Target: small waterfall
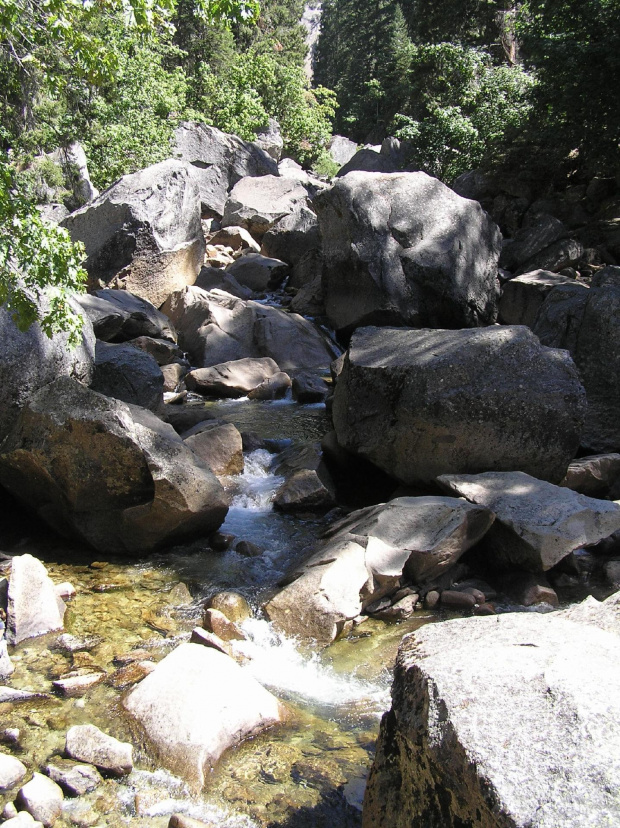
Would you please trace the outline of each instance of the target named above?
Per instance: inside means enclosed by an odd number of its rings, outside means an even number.
[[[321,0],[309,0],[305,6],[301,22],[307,33],[305,41],[308,48],[308,52],[305,61],[305,74],[311,84],[313,80],[313,60],[320,32],[320,28],[322,9],[322,5]]]
[[[271,511],[273,498],[279,487],[283,483],[284,478],[276,476],[269,470],[274,457],[267,450],[259,449],[245,456],[245,464],[243,473],[236,478],[237,492],[231,501],[230,510],[236,510],[243,509],[257,512]]]

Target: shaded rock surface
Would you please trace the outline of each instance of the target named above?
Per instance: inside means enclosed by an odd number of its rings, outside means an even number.
[[[498,470],[522,470],[542,479],[561,480],[579,445],[586,405],[585,396],[575,366],[566,351],[543,348],[531,331],[523,327],[492,327],[484,329],[454,331],[368,328],[355,332],[336,387],[333,410],[334,425],[341,446],[361,455],[391,475],[408,484],[428,482],[441,473]]]
[[[361,171],[371,173],[378,173],[383,174],[396,173],[397,167],[390,158],[371,148],[365,147],[356,152],[341,168],[337,173],[337,177],[340,178],[354,171]]]
[[[570,463],[565,477],[560,485],[564,486],[587,496],[598,498],[605,497],[616,482],[620,477],[620,453],[610,453],[579,458],[574,460]]]
[[[90,290],[106,287],[126,289],[159,307],[171,292],[194,282],[202,264],[205,248],[205,242],[200,220],[200,198],[198,187],[185,164],[175,160],[167,160],[122,178],[87,206],[73,213],[61,223],[71,234],[71,240],[84,242],[87,256],[85,266],[89,274]]]
[[[225,750],[281,721],[283,712],[279,701],[230,658],[214,649],[195,644],[182,644],[158,664],[154,672],[141,682],[123,701],[125,709],[144,731],[158,758],[167,768],[197,788],[202,788],[207,774]]]
[[[289,265],[279,259],[267,257],[254,252],[243,255],[227,268],[227,273],[233,277],[239,283],[255,292],[264,291],[278,287],[289,273]]]
[[[290,512],[329,508],[336,503],[334,483],[323,459],[320,443],[309,443],[301,446],[294,445],[280,453],[274,462],[273,470],[277,476],[284,476],[285,480],[276,493],[273,504],[280,510]]]
[[[91,321],[97,338],[106,341],[121,342],[144,336],[176,342],[176,333],[168,318],[151,303],[125,290],[103,289],[87,295],[79,296],[78,301],[86,315]]]
[[[363,814],[363,828],[402,828],[419,825],[447,828],[473,824],[485,828],[556,828],[560,826],[615,824],[620,818],[620,806],[614,792],[620,783],[620,677],[617,667],[620,649],[616,596],[600,605],[592,599],[574,611],[542,615],[536,613],[506,614],[498,617],[457,620],[425,627],[403,639],[397,662],[390,712],[384,716],[376,756],[366,790]]]
[[[317,210],[323,243],[323,282],[327,315],[334,328],[349,330],[362,325],[402,325],[453,328],[484,325],[496,320],[499,295],[497,269],[501,240],[501,232],[477,203],[463,199],[443,184],[421,172],[390,175],[360,172],[347,175],[314,199],[313,206]]]
[[[364,609],[380,598],[396,594],[403,578],[407,581],[422,582],[444,572],[456,563],[462,554],[482,537],[493,522],[493,513],[486,508],[472,507],[464,501],[447,497],[421,497],[417,498],[398,498],[390,502],[358,511],[334,525],[327,534],[327,538],[295,574],[296,578],[265,605],[265,613],[277,626],[288,634],[329,644],[338,636],[348,622],[358,617]]]
[[[548,570],[572,552],[580,547],[593,545],[620,529],[620,506],[616,503],[587,497],[571,490],[539,480],[521,472],[503,473],[490,472],[476,475],[443,475],[437,479],[442,487],[451,493],[492,510],[496,515],[496,520],[487,538],[490,546],[489,563],[498,567],[516,566],[536,572]]]
[[[525,325],[531,328],[535,322],[541,307],[547,296],[553,288],[563,284],[575,283],[573,279],[547,271],[539,270],[510,279],[503,287],[499,307],[499,319],[502,324],[511,325]]]
[[[145,351],[128,344],[113,344],[97,342],[95,354],[95,369],[91,388],[103,395],[145,408],[156,411],[163,405],[163,392],[164,380],[162,372],[153,356]]]
[[[0,482],[55,529],[76,534],[100,551],[135,553],[149,550],[175,539],[215,531],[224,519],[227,509],[227,497],[209,467],[184,445],[173,429],[146,410],[102,396],[71,379],[61,379],[47,386],[30,400],[0,457]]]
[[[282,218],[293,213],[300,206],[308,203],[308,192],[298,181],[273,175],[259,177],[248,177],[241,180],[234,186],[226,203],[221,224],[225,227],[231,225],[244,227],[257,239],[262,238],[266,232]]]

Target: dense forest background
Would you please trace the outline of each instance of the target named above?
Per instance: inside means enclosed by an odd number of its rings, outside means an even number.
[[[66,325],[70,316],[62,311],[68,291],[78,288],[82,278],[79,249],[73,248],[63,230],[42,225],[34,206],[62,184],[60,172],[45,154],[79,139],[87,154],[92,181],[101,189],[120,177],[168,156],[171,135],[180,120],[199,120],[250,140],[274,116],[282,127],[285,154],[322,173],[337,171],[326,150],[332,132],[374,145],[390,134],[402,139],[407,169],[422,169],[448,182],[472,167],[523,169],[565,187],[576,174],[618,175],[620,132],[620,0],[325,0],[312,87],[304,74],[303,0],[219,0],[0,0],[0,302],[10,300],[27,321],[36,309],[14,286],[25,277],[32,286],[55,285],[58,293],[52,318]]]

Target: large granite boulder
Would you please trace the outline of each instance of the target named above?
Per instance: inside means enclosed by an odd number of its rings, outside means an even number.
[[[359,171],[384,174],[396,173],[398,168],[390,158],[383,154],[369,147],[364,147],[356,152],[340,169],[336,174],[339,179],[354,171]]]
[[[145,351],[128,344],[112,344],[100,341],[96,344],[94,376],[91,385],[93,390],[110,397],[155,411],[159,410],[163,404],[163,392],[164,380],[162,372],[154,357]]]
[[[539,480],[521,472],[503,473],[490,472],[474,475],[441,475],[437,482],[449,493],[490,509],[496,514],[496,520],[487,538],[489,547],[489,563],[499,568],[516,566],[536,572],[548,570],[576,549],[594,545],[620,529],[620,505],[613,502],[592,498],[568,489]]]
[[[587,394],[588,405],[582,445],[592,453],[599,453],[620,450],[620,267],[607,267],[592,278],[590,290],[574,285],[561,286],[551,291],[539,312],[534,331],[544,345],[568,349],[579,370]]]
[[[427,626],[402,639],[393,685],[391,710],[383,717],[377,752],[365,792],[362,828],[409,828],[414,825],[442,828],[469,826],[513,828],[567,828],[578,825],[609,826],[620,822],[620,802],[616,794],[620,784],[620,627],[617,594],[593,611],[590,598],[577,613],[524,613],[458,620]]]
[[[299,445],[292,445],[278,455],[271,469],[279,477],[283,477],[284,481],[277,491],[274,498],[274,506],[284,512],[326,510],[336,505],[335,487],[323,457],[323,453],[319,443],[307,443]]]
[[[287,263],[279,259],[267,257],[258,253],[250,252],[240,257],[233,263],[227,267],[226,272],[240,284],[255,292],[262,292],[279,287],[289,273],[290,269]]]
[[[262,251],[264,255],[282,260],[293,266],[297,265],[307,254],[320,248],[320,235],[317,216],[309,207],[302,204],[293,212],[279,220],[262,238]]]
[[[186,445],[206,463],[218,477],[238,474],[242,472],[244,467],[243,447],[241,434],[233,424],[214,420],[201,423],[185,432],[182,437]]]
[[[541,214],[530,224],[523,226],[517,233],[514,238],[505,243],[500,258],[500,266],[513,272],[521,268],[531,259],[542,251],[568,234],[568,230],[560,220],[551,215]]]
[[[143,731],[158,761],[197,789],[202,789],[208,775],[224,751],[280,722],[284,717],[284,709],[280,702],[228,656],[211,648],[186,642],[157,664],[156,669],[139,684],[123,701],[124,708]]]
[[[87,256],[85,267],[88,272],[90,290],[108,287],[125,289],[159,307],[171,292],[193,283],[203,263],[205,244],[201,223],[200,198],[198,187],[185,164],[175,160],[167,160],[122,178],[105,191],[93,202],[68,216],[61,224],[69,230],[72,240],[84,242]]]
[[[357,172],[338,180],[332,188],[318,195],[312,203],[318,215],[323,243],[323,278],[327,316],[335,329],[349,331],[356,327],[369,324],[448,328],[471,327],[489,324],[496,319],[499,294],[497,268],[501,245],[501,233],[477,202],[463,199],[439,181],[421,172],[389,175]]]
[[[92,381],[94,366],[95,337],[92,325],[88,319],[84,319],[81,343],[75,348],[69,348],[67,334],[54,334],[50,339],[36,322],[25,331],[19,330],[6,306],[0,306],[0,382],[2,389],[2,398],[0,402],[0,444],[7,435],[15,423],[21,410],[30,397],[45,385],[62,376],[73,377],[87,385]],[[37,305],[42,315],[50,311],[49,301],[43,293]],[[77,313],[81,312],[80,305],[72,301],[73,308]]]
[[[251,359],[246,358],[223,363],[206,368],[196,369],[186,375],[185,380],[188,390],[208,396],[231,398],[243,397],[266,380],[280,372],[278,365],[271,358]]]
[[[335,390],[333,420],[340,444],[407,484],[428,483],[440,474],[521,470],[544,480],[561,481],[579,445],[586,407],[585,394],[570,356],[564,351],[542,347],[530,330],[524,327],[491,327],[483,329],[453,331],[382,328],[366,328],[355,333]]]
[[[186,122],[179,125],[175,132],[173,154],[189,165],[192,175],[198,184],[203,215],[208,216],[222,216],[229,192],[240,179],[250,176],[278,175],[277,162],[257,144],[244,141],[234,135],[224,133],[214,127],[194,122]]]
[[[151,303],[125,290],[103,289],[87,295],[76,297],[83,311],[92,324],[96,337],[101,340],[119,342],[130,340],[143,335],[175,342],[178,337],[169,319]]]
[[[2,447],[0,458],[0,483],[55,529],[76,535],[99,551],[132,554],[139,554],[186,537],[209,534],[220,526],[227,512],[227,496],[209,467],[184,445],[174,429],[144,409],[102,396],[74,380],[63,378],[50,384],[34,395],[23,410],[13,431]]]
[[[355,156],[358,150],[358,145],[353,141],[343,136],[338,135],[334,135],[330,140],[327,146],[327,150],[333,161],[341,167],[345,165]]]
[[[256,238],[261,239],[268,230],[284,217],[290,215],[300,207],[308,204],[308,191],[296,180],[270,175],[259,177],[248,177],[241,180],[234,186],[226,203],[222,220],[222,226],[240,226],[245,228]]]
[[[193,365],[207,367],[237,359],[271,357],[282,370],[292,375],[301,371],[319,371],[327,368],[337,353],[335,347],[313,323],[298,315],[252,301],[245,301],[218,290],[207,292],[195,287],[189,287],[172,295],[164,306],[164,310],[179,330],[179,345],[189,353]]]
[[[405,497],[357,511],[333,526],[326,534],[327,538],[294,574],[296,578],[265,605],[266,615],[287,634],[329,645],[367,607],[379,599],[397,593],[403,580],[420,585],[442,574],[456,563],[464,552],[482,538],[493,522],[493,513],[485,507],[472,506],[465,501],[449,497]]]

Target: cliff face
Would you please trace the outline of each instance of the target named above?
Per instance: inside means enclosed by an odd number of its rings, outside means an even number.
[[[309,0],[305,7],[301,22],[307,32],[305,41],[308,48],[308,52],[305,61],[305,74],[311,83],[313,79],[313,63],[316,47],[319,38],[322,10],[322,4],[321,0]]]

